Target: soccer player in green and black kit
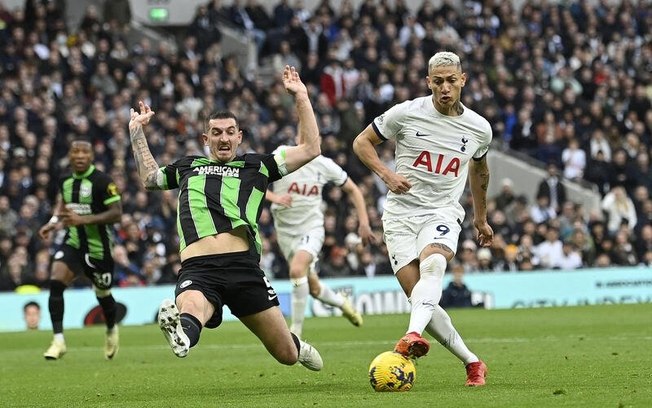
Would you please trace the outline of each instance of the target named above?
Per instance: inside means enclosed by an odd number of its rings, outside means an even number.
[[[51,269],[49,303],[49,309],[54,335],[53,341],[43,356],[49,360],[57,360],[65,354],[66,348],[63,333],[64,300],[63,293],[67,286],[78,276],[83,273],[92,281],[94,291],[104,314],[107,327],[104,351],[105,359],[112,359],[118,350],[119,343],[118,328],[115,324],[116,314],[116,303],[110,291],[113,281],[114,260],[112,256],[114,241],[112,224],[119,222],[122,214],[120,197],[116,186],[108,175],[96,169],[92,163],[94,157],[92,145],[87,139],[77,138],[72,141],[68,155],[72,173],[60,181],[57,202],[53,217],[39,231],[39,235],[46,241],[49,237],[51,232],[61,226],[67,228],[63,244],[54,255]]]
[[[261,341],[272,356],[282,364],[291,365],[299,362],[310,370],[321,370],[323,363],[318,351],[289,331],[280,309],[277,295],[259,266],[261,242],[258,230],[258,221],[267,185],[302,166],[320,154],[318,128],[306,87],[293,67],[285,66],[282,78],[286,91],[294,97],[299,122],[298,131],[303,137],[303,142],[276,154],[251,154],[237,155],[237,147],[243,140],[236,116],[230,112],[218,112],[208,118],[202,138],[210,153],[210,157],[191,156],[183,158],[172,164],[159,168],[148,147],[143,128],[155,113],[149,107],[139,102],[140,114],[132,109],[129,127],[132,146],[140,177],[148,190],[179,188],[178,228],[182,266],[179,272],[176,290],[176,301],[164,300],[159,309],[159,324],[174,353],[179,357],[185,357],[191,347],[198,343],[202,327],[215,328],[222,322],[222,309],[225,304]]]

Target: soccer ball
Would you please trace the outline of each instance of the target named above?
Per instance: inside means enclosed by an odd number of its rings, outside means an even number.
[[[412,388],[416,375],[415,366],[411,360],[396,352],[388,351],[380,354],[374,358],[369,367],[369,378],[371,386],[376,392],[391,392],[408,391]]]

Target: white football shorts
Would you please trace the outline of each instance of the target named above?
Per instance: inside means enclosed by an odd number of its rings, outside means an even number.
[[[296,251],[303,250],[311,254],[313,258],[310,268],[310,273],[315,273],[318,260],[325,238],[324,227],[318,227],[310,230],[303,234],[295,235],[285,234],[277,230],[277,238],[279,246],[285,258],[289,263]]]
[[[384,240],[386,244],[391,265],[394,273],[414,260],[419,258],[419,254],[428,244],[435,243],[445,245],[454,253],[456,252],[461,228],[461,222],[459,210],[452,207],[438,209],[436,214],[429,214],[398,219],[383,220],[384,234]]]

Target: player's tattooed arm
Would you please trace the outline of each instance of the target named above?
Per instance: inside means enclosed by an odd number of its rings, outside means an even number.
[[[490,175],[486,157],[486,155],[479,160],[472,160],[470,164],[470,175],[469,179],[474,205],[474,214],[476,219],[486,219],[487,213],[487,197]]]
[[[474,225],[477,230],[477,238],[480,246],[486,247],[491,245],[493,240],[493,231],[487,220],[487,196],[490,174],[487,162],[486,155],[478,160],[472,160],[470,166],[470,172],[469,177],[474,206]]]
[[[143,101],[139,102],[140,114],[131,108],[131,118],[129,124],[130,138],[135,161],[140,178],[147,190],[156,190],[161,189],[158,182],[159,167],[154,158],[148,146],[143,127],[148,124],[154,113],[148,105],[144,105]]]

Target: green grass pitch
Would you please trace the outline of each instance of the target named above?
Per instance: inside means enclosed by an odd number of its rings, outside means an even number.
[[[325,363],[323,371],[315,373],[298,366],[287,367],[276,363],[254,336],[238,322],[229,322],[214,330],[205,330],[200,342],[184,360],[174,357],[156,326],[121,327],[121,348],[114,361],[104,361],[102,352],[103,327],[66,331],[68,353],[60,361],[45,361],[42,355],[52,336],[46,331],[0,334],[0,405],[4,407],[394,407],[652,407],[652,304],[512,310],[450,310],[453,321],[471,349],[486,361],[490,369],[487,387],[464,388],[464,367],[444,348],[434,343],[428,356],[417,361],[415,387],[406,393],[375,393],[368,384],[367,371],[370,361],[379,353],[391,349],[395,341],[405,332],[408,315],[365,316],[365,326],[356,329],[343,318],[309,318],[304,325],[304,337],[320,350]]]

